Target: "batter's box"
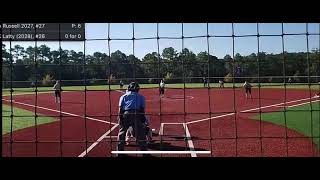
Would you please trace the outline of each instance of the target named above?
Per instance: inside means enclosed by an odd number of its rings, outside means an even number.
[[[184,129],[183,123],[161,123],[159,130],[159,138],[161,138],[161,140],[180,140],[184,140],[186,136],[185,127]]]
[[[159,131],[159,136],[161,141],[167,143],[176,143],[174,144],[178,147],[182,147],[186,148],[189,153],[191,157],[197,157],[197,152],[194,145],[193,140],[187,125],[186,123],[161,123]],[[172,151],[179,151],[179,149],[175,149]]]

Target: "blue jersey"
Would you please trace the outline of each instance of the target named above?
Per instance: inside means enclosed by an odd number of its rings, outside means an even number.
[[[120,97],[119,102],[119,106],[122,110],[126,111],[131,110],[141,110],[145,108],[145,100],[144,96],[141,95],[135,92],[129,91],[128,90],[125,94]]]

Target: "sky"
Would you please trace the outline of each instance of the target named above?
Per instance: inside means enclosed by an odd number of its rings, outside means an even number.
[[[109,54],[109,48],[111,53],[117,50],[119,50],[128,55],[133,54],[141,59],[148,53],[154,52],[158,51],[157,39],[145,40],[135,40],[133,45],[133,40],[111,40],[109,45],[107,40],[108,36],[112,39],[132,39],[134,30],[134,38],[148,38],[157,37],[157,23],[125,23],[86,23],[85,28],[86,42],[68,42],[62,41],[61,44],[62,49],[65,49],[84,52],[84,48],[86,54],[92,54],[96,51]],[[188,49],[197,54],[200,52],[207,51],[209,46],[209,54],[222,58],[227,54],[232,56],[233,40],[231,37],[210,37],[208,42],[206,37],[199,38],[185,38],[183,42],[183,46]],[[159,48],[160,54],[165,47],[172,47],[179,52],[182,49],[182,39],[160,39],[163,37],[182,37],[182,23],[159,23],[158,29],[159,37]],[[288,34],[305,33],[308,27],[308,33],[315,33],[318,35],[310,35],[308,39],[309,51],[320,47],[319,31],[320,23],[284,23],[284,33]],[[234,46],[235,54],[247,55],[258,52],[258,38],[256,36],[252,37],[236,37],[234,40]],[[306,35],[289,35],[284,37],[284,43],[285,51],[292,52],[307,52],[307,40]],[[259,52],[278,53],[282,53],[282,40],[281,36],[274,37],[268,36],[259,38]],[[183,23],[183,34],[185,37],[196,36],[207,36],[207,23]],[[208,34],[214,36],[232,36],[232,23],[208,23]],[[237,35],[257,35],[257,23],[234,23],[234,34]],[[259,23],[259,34],[264,35],[277,35],[282,34],[282,28],[281,23]],[[38,42],[38,46],[44,44],[48,46],[53,50],[57,50],[60,44],[56,41],[46,42]],[[30,46],[34,46],[35,42],[12,42],[12,46],[18,45],[25,47]],[[4,42],[8,48],[8,42]]]

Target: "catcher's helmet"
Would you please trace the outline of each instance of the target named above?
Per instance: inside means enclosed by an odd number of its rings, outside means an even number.
[[[138,83],[134,82],[131,82],[128,86],[128,91],[137,92],[138,92],[140,88]]]

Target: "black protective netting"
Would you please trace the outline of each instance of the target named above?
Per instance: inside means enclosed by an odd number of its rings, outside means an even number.
[[[120,96],[124,94],[129,83],[133,81],[138,82],[141,88],[140,92],[146,99],[146,115],[150,121],[150,129],[154,129],[152,140],[148,142],[148,150],[160,157],[173,156],[183,157],[254,156],[319,156],[320,138],[320,104],[317,95],[320,91],[319,77],[320,61],[320,23],[305,23],[303,32],[294,32],[294,26],[286,30],[287,23],[278,24],[281,29],[280,33],[266,33],[263,29],[270,24],[252,23],[250,32],[242,32],[239,23],[230,23],[229,33],[214,33],[219,24],[193,24],[194,27],[202,27],[201,33],[189,36],[190,28],[186,34],[186,23],[178,24],[179,28],[172,30],[173,37],[160,34],[166,27],[161,23],[153,24],[155,34],[146,38],[137,29],[141,24],[127,24],[128,30],[112,29],[115,24],[109,23],[96,27],[91,36],[79,42],[52,41],[48,42],[38,41],[23,42],[10,40],[2,41],[2,156],[63,156],[82,157],[86,156],[115,157],[119,127],[118,120],[118,106]],[[56,80],[60,81],[62,89],[61,101],[55,103],[53,86]],[[246,98],[243,85],[246,80],[252,85],[252,97]],[[127,151],[140,151],[133,139],[124,147]],[[165,84],[164,96],[159,95],[160,80],[164,80]],[[94,37],[95,31],[103,31],[103,37]],[[217,57],[218,50],[227,52],[224,57]],[[197,54],[192,50],[198,46],[204,47]],[[277,52],[266,52],[266,49],[278,47]],[[249,55],[240,55],[243,49],[251,51]],[[140,156],[139,152],[135,152],[129,156]],[[137,56],[141,51],[145,54],[141,57]],[[119,85],[120,81],[124,83],[123,89]],[[48,44],[55,48],[48,48]]]

